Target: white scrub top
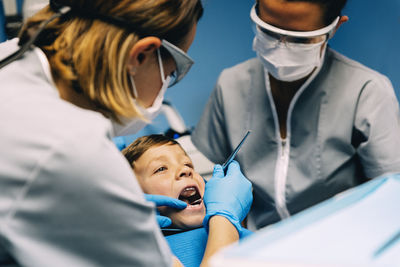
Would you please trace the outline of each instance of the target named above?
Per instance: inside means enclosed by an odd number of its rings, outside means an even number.
[[[237,155],[238,160],[245,175],[252,181],[254,190],[254,200],[248,219],[248,227],[253,230],[280,220],[333,196],[338,193],[384,173],[400,172],[400,120],[399,105],[390,82],[386,77],[328,48],[325,55],[324,64],[314,79],[307,81],[294,97],[288,111],[286,140],[281,140],[277,113],[263,66],[257,58],[249,60],[222,72],[201,118],[192,135],[192,140],[196,147],[212,161],[222,164],[242,138],[246,130],[253,130]]]
[[[17,266],[172,266],[171,255],[167,244],[156,222],[154,205],[146,201],[129,165],[110,139],[112,129],[110,121],[99,113],[83,109],[61,99],[47,72],[49,67],[40,50],[26,52],[23,57],[0,70],[0,265]],[[0,45],[0,56],[4,57],[17,49],[15,40]]]

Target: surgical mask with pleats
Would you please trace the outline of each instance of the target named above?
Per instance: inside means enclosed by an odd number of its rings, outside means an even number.
[[[257,27],[255,27],[255,33],[256,35],[253,42],[253,50],[256,52],[264,67],[273,77],[279,80],[289,82],[298,80],[305,77],[311,73],[314,69],[322,64],[324,54],[326,47],[324,49],[321,54],[321,48],[325,41],[313,44],[296,44],[292,43],[289,45],[282,41],[278,41],[272,37],[269,36],[263,32]]]
[[[171,77],[169,76],[165,79],[164,72],[161,57],[159,51],[157,51],[160,71],[162,83],[162,86],[151,107],[145,108],[137,102],[138,94],[133,77],[130,75],[129,77],[130,79],[134,97],[133,101],[138,108],[141,113],[146,120],[139,118],[130,118],[120,117],[121,124],[115,121],[112,121],[115,136],[122,136],[134,134],[138,132],[142,129],[148,124],[160,113],[165,93],[171,81]]]

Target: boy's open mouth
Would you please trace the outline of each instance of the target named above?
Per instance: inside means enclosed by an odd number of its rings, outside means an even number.
[[[184,188],[181,192],[178,199],[183,201],[190,205],[194,206],[195,205],[199,205],[202,203],[202,199],[200,194],[197,188],[193,186],[189,186],[189,187]]]

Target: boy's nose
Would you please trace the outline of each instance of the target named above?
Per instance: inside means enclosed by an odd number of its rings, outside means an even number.
[[[193,177],[193,173],[191,169],[187,167],[186,167],[181,170],[180,171],[178,175],[178,178],[191,178]]]

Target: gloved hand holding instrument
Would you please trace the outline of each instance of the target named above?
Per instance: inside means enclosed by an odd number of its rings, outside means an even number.
[[[242,141],[232,154],[224,165],[227,167],[226,175],[223,166],[219,165],[220,164],[215,165],[212,178],[206,183],[205,192],[203,199],[206,207],[206,215],[203,221],[204,227],[208,230],[209,219],[213,216],[218,215],[227,218],[236,228],[241,237],[243,230],[241,223],[243,221],[250,209],[253,199],[251,182],[242,174],[239,163],[233,160],[233,159],[249,132],[248,131]]]

